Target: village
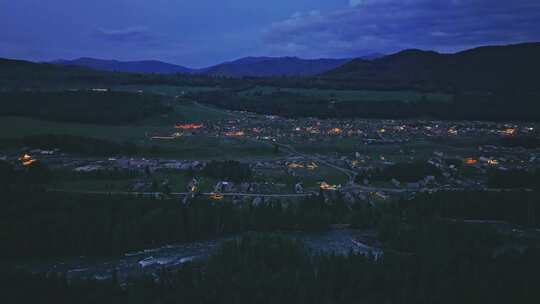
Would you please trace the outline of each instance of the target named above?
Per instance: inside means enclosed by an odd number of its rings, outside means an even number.
[[[358,200],[385,199],[397,196],[408,197],[418,192],[477,189],[498,191],[488,184],[488,176],[496,171],[530,171],[540,167],[540,151],[538,145],[531,147],[519,140],[525,138],[539,141],[538,125],[516,123],[383,120],[352,120],[290,119],[235,111],[236,118],[207,122],[185,123],[179,122],[171,127],[169,133],[147,135],[149,141],[156,143],[169,142],[188,137],[263,143],[276,153],[261,159],[243,159],[239,161],[253,173],[248,178],[240,181],[228,180],[226,176],[208,178],[203,173],[211,159],[177,159],[169,157],[148,157],[117,155],[106,157],[88,157],[65,153],[61,150],[23,149],[0,157],[23,167],[28,166],[37,160],[44,162],[53,170],[69,176],[50,190],[62,190],[151,195],[176,195],[185,200],[196,195],[204,195],[215,201],[230,199],[234,201],[248,201],[258,204],[275,200],[292,200],[322,194],[330,201],[337,196],[351,203]],[[79,188],[72,185],[78,179],[89,181]],[[415,171],[420,166],[419,176],[410,176],[407,172]],[[413,164],[417,167],[401,168],[401,164]]]

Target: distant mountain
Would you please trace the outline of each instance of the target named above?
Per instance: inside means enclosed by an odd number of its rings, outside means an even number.
[[[377,59],[383,57],[387,55],[380,53],[371,53],[369,54],[368,54],[358,57],[358,59],[371,60]]]
[[[84,67],[96,70],[117,72],[138,73],[148,74],[151,73],[165,74],[186,73],[191,73],[192,69],[181,66],[153,60],[139,61],[126,61],[128,62],[113,60],[106,60],[90,58],[81,58],[73,60],[59,60],[51,62],[51,63],[59,65],[74,66]]]
[[[485,91],[498,90],[520,90],[539,91],[537,76],[540,69],[540,43],[525,43],[513,45],[481,47],[453,54],[441,54],[433,51],[407,50],[391,55],[372,60],[358,59],[353,60],[337,68],[322,74],[320,78],[350,86],[380,88],[415,88],[429,90],[481,90]]]
[[[247,57],[241,59],[216,65],[208,68],[199,70],[198,73],[216,76],[239,77],[245,76],[258,77],[285,76],[310,76],[320,74],[338,67],[348,62],[351,59],[302,59],[295,57]]]
[[[47,63],[38,63],[20,60],[15,60],[0,58],[0,91],[7,89],[52,88],[64,88],[66,85],[75,86],[91,83],[105,86],[114,84],[117,80],[121,79],[120,75],[115,75],[115,73],[103,72],[77,66],[66,66]],[[123,77],[124,82],[128,77]]]

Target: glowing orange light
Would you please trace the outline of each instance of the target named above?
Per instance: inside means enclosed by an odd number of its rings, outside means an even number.
[[[210,199],[215,200],[221,200],[225,197],[221,194],[216,192],[214,192],[210,194]]]
[[[331,135],[340,135],[342,132],[343,131],[339,128],[334,128],[328,131],[330,132],[327,132]]]
[[[229,131],[231,132],[227,132],[226,131],[225,136],[234,137],[241,137],[245,135],[246,134],[242,131]]]
[[[504,133],[502,134],[509,135],[515,135],[517,131],[515,128],[509,128],[507,129],[506,129],[502,131]]]
[[[33,157],[28,154],[24,154],[18,159],[22,162],[23,166],[29,166],[37,161],[37,160],[33,158]]]
[[[200,129],[204,127],[204,125],[202,124],[184,124],[178,125],[178,124],[174,126],[176,127],[174,128],[178,129],[187,130]]]
[[[468,165],[474,165],[478,163],[478,160],[477,160],[473,158],[467,158],[466,160],[465,158],[465,163]]]
[[[330,190],[334,191],[338,189],[338,186],[336,185],[331,185],[325,182],[321,182],[320,184],[320,188],[323,190]]]
[[[32,158],[29,154],[25,154],[23,155],[18,159],[22,161],[27,161],[32,159]]]

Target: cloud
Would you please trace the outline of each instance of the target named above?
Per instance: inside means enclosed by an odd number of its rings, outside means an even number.
[[[98,28],[96,31],[96,36],[101,39],[116,42],[136,42],[152,40],[155,37],[150,32],[147,27],[141,26],[134,26],[118,29],[110,29]]]
[[[343,9],[322,14],[297,13],[294,17],[272,24],[263,31],[263,41],[270,49],[282,54],[301,52],[306,56],[356,56],[371,52],[391,52],[406,48],[414,48],[435,49],[441,51],[452,51],[480,45],[540,40],[540,0],[451,0],[447,1],[429,0],[349,0],[349,6]]]

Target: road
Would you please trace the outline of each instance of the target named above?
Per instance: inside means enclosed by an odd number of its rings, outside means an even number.
[[[329,162],[317,156],[311,155],[306,154],[298,152],[293,146],[276,142],[273,143],[277,145],[279,145],[278,146],[287,150],[291,154],[304,157],[305,158],[314,160],[327,166],[335,169],[341,172],[347,176],[349,180],[349,184],[354,184],[357,174],[355,171],[345,168],[340,167]]]
[[[319,157],[298,152],[293,146],[276,142],[273,142],[278,146],[287,150],[291,154],[318,161],[318,162],[335,169],[341,172],[347,176],[349,180],[349,184],[341,189],[345,191],[352,190],[359,190],[363,192],[373,192],[396,193],[418,192],[422,189],[391,188],[363,186],[355,183],[356,179],[358,173],[347,168],[343,168],[329,162]],[[503,189],[493,188],[473,189],[469,189],[461,187],[448,188],[444,187],[440,187],[436,188],[430,188],[426,190],[431,192],[448,191],[460,191],[475,190],[489,192],[514,192],[525,191],[529,192],[534,190],[528,189]]]
[[[140,192],[118,191],[83,191],[75,190],[53,189],[47,189],[48,192],[76,193],[83,194],[115,195],[138,196],[144,196],[153,197],[158,196],[164,194],[161,192]],[[314,195],[314,193],[302,193],[286,194],[266,194],[244,193],[222,193],[223,196],[230,197],[254,197],[286,198],[295,198],[308,197]],[[169,195],[176,196],[183,196],[193,194],[190,192],[174,192]],[[199,195],[210,196],[215,193],[199,193]]]

